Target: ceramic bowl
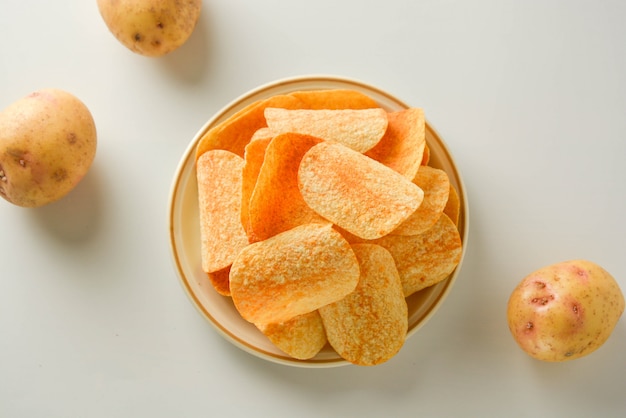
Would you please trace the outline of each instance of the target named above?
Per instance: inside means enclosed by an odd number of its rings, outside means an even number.
[[[171,250],[176,271],[183,288],[202,316],[228,341],[247,352],[269,361],[292,366],[318,368],[339,366],[351,364],[344,360],[328,345],[316,356],[309,360],[296,360],[281,352],[253,325],[241,318],[230,298],[219,295],[213,288],[201,268],[199,216],[197,186],[195,168],[195,151],[197,143],[207,131],[250,103],[276,95],[305,90],[346,88],[363,92],[377,101],[379,105],[389,111],[396,111],[409,107],[404,102],[381,89],[356,80],[332,76],[302,76],[277,81],[263,85],[244,94],[227,105],[209,119],[193,138],[182,157],[175,173],[171,189],[169,213],[169,231]],[[415,334],[435,313],[444,302],[458,276],[462,263],[462,259],[455,271],[444,281],[407,297],[408,311],[408,338]],[[468,229],[468,213],[466,193],[459,171],[447,146],[427,121],[426,140],[431,153],[429,165],[445,170],[448,174],[452,185],[457,189],[460,199],[459,229],[463,243],[463,256],[466,248]]]

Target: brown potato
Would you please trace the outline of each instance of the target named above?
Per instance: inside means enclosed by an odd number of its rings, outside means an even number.
[[[84,103],[70,93],[56,89],[46,89],[34,92],[10,105],[0,113],[0,196],[13,204],[24,207],[35,207],[42,206],[62,198],[76,186],[88,171],[95,156],[97,137],[95,124],[92,115]]]
[[[508,325],[515,340],[524,352],[537,359],[547,361],[562,361],[575,359],[590,354],[604,344],[609,337],[624,310],[625,303],[623,294],[614,278],[603,268],[591,262],[583,260],[576,260],[547,266],[525,277],[512,293],[508,302],[507,313]]]
[[[111,32],[119,41],[133,52],[147,56],[162,56],[176,49],[185,43],[195,28],[199,18],[202,4],[202,0],[97,0],[99,10],[104,21]]]

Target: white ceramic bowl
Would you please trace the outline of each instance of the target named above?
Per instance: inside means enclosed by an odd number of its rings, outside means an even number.
[[[337,355],[328,345],[313,359],[303,361],[291,358],[278,349],[251,324],[242,319],[229,298],[220,295],[215,291],[201,268],[199,215],[196,177],[195,172],[195,149],[200,138],[210,129],[244,107],[258,100],[295,91],[344,88],[360,91],[375,99],[380,106],[390,111],[397,111],[409,106],[383,90],[355,80],[332,76],[304,76],[279,80],[259,87],[234,100],[211,118],[195,135],[181,159],[175,174],[171,190],[169,214],[170,241],[173,259],[182,286],[198,310],[221,335],[236,346],[256,356],[277,363],[301,367],[331,367],[350,364]],[[429,165],[445,170],[448,174],[452,185],[457,189],[461,204],[459,223],[464,255],[467,242],[468,224],[468,214],[466,193],[460,174],[446,145],[427,121],[426,140],[431,153]],[[463,259],[447,279],[431,287],[416,293],[407,298],[409,317],[408,338],[427,322],[445,300],[458,275]]]

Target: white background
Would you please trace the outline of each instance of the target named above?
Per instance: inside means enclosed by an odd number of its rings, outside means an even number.
[[[622,317],[608,343],[590,356],[567,363],[544,363],[531,359],[518,348],[508,332],[505,313],[509,293],[524,276],[543,265],[583,257],[605,266],[626,292],[626,116],[626,3],[620,0],[486,0],[464,1],[422,0],[349,1],[205,0],[201,20],[187,44],[167,57],[152,59],[133,54],[116,41],[100,18],[95,0],[3,0],[0,6],[0,108],[43,86],[70,90],[90,107],[100,135],[96,160],[84,181],[66,199],[39,209],[22,209],[0,200],[0,417],[152,417],[248,416],[607,417],[623,416],[626,406],[626,319]],[[465,179],[470,205],[470,238],[462,271],[446,303],[391,361],[375,368],[346,367],[318,370],[291,368],[260,360],[227,343],[193,307],[178,281],[168,249],[168,201],[171,182],[179,160],[194,135],[214,112],[247,90],[276,79],[305,74],[329,74],[355,78],[389,91],[409,104],[424,108],[428,119],[450,147]]]

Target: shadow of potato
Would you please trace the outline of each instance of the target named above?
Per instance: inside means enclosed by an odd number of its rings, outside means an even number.
[[[87,241],[96,234],[100,226],[102,217],[101,208],[102,199],[99,174],[97,165],[95,162],[90,170],[77,186],[68,194],[59,200],[38,208],[33,209],[32,214],[38,224],[61,241],[77,244]]]

